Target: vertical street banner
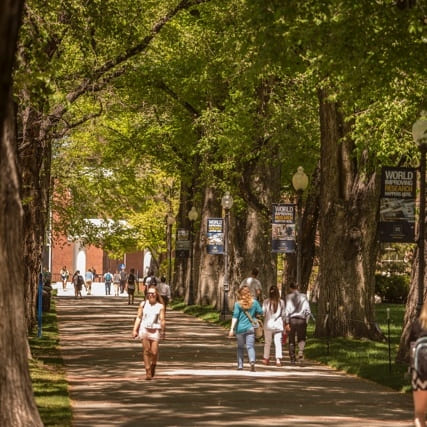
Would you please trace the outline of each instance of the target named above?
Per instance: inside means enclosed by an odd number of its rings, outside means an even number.
[[[381,242],[397,242],[413,243],[415,235],[415,206],[416,184],[416,168],[383,167],[381,181],[380,215],[379,230],[379,238]]]
[[[207,218],[207,253],[215,255],[224,253],[224,218]]]
[[[296,248],[295,215],[296,211],[296,204],[272,204],[272,253],[291,253],[295,252]]]
[[[175,257],[178,258],[188,258],[190,254],[191,244],[189,230],[185,229],[178,229],[177,232],[176,240],[175,245]]]

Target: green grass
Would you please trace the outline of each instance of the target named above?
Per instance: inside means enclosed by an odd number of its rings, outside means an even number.
[[[36,330],[29,340],[33,358],[29,363],[33,389],[37,406],[44,425],[54,427],[56,426],[67,427],[71,426],[71,407],[63,362],[59,349],[59,340],[54,297],[52,301],[51,311],[43,314],[42,329],[42,336],[39,338]]]
[[[343,371],[375,382],[402,392],[410,392],[410,383],[407,373],[407,365],[395,362],[397,352],[402,329],[405,306],[398,304],[381,304],[376,306],[376,317],[378,325],[388,339],[387,307],[390,309],[390,335],[391,363],[389,363],[389,350],[388,341],[379,342],[362,339],[331,338],[331,340],[314,338],[314,323],[310,322],[308,328],[308,336],[305,354],[307,358],[330,366]],[[176,300],[171,304],[172,308],[228,328],[231,320],[223,321],[219,313],[211,306],[186,306],[182,301]],[[314,313],[316,307],[312,307]]]

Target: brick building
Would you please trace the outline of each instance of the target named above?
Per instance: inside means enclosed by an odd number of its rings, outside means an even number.
[[[127,254],[121,259],[116,260],[109,257],[106,252],[99,248],[92,246],[83,246],[78,242],[69,242],[65,236],[61,236],[53,241],[51,246],[46,247],[46,252],[44,265],[52,272],[52,277],[53,281],[59,281],[59,271],[65,265],[71,274],[78,269],[84,273],[90,268],[94,268],[100,277],[98,280],[102,281],[102,276],[108,271],[114,273],[117,268],[122,264],[124,264],[127,272],[133,267],[139,278],[143,277],[149,268],[151,260],[151,255],[149,251],[142,252],[142,251]]]

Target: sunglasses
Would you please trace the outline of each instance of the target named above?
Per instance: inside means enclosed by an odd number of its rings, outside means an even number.
[[[149,297],[154,296],[156,296],[156,294],[154,293],[148,293],[148,295]]]

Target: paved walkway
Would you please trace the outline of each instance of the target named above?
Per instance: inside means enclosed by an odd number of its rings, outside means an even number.
[[[73,410],[73,426],[124,426],[215,426],[219,425],[242,426],[412,426],[412,397],[307,361],[301,366],[266,367],[258,364],[256,372],[235,370],[235,340],[227,339],[225,330],[177,312],[167,311],[167,337],[161,344],[156,377],[151,381],[145,380],[140,343],[130,338],[137,307],[127,305],[127,297],[103,297],[94,295],[76,299],[70,296],[58,296],[57,303],[61,347],[70,388]],[[257,358],[262,357],[262,346],[257,343]]]

